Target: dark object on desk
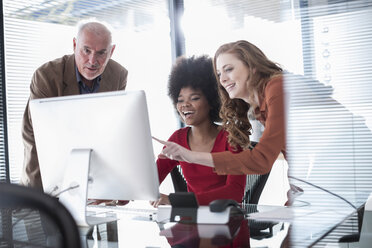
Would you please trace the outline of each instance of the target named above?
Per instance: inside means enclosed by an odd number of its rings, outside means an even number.
[[[222,212],[226,210],[229,206],[238,207],[238,203],[234,200],[230,199],[218,199],[211,202],[210,201],[209,207],[211,212]]]
[[[172,248],[191,247],[250,247],[250,235],[247,220],[242,220],[232,219],[227,223],[222,225],[220,224],[186,224],[178,223],[166,229],[160,230],[160,235],[166,237]]]
[[[342,236],[339,240],[339,243],[354,243],[359,242],[360,238],[360,234],[362,230],[363,219],[364,213],[364,206],[357,210],[358,231],[358,232]]]
[[[20,185],[5,183],[0,183],[0,197],[1,223],[4,230],[0,238],[4,240],[12,247],[18,243],[22,243],[24,247],[29,242],[30,246],[60,247],[79,248],[81,247],[79,232],[76,224],[72,216],[62,204],[55,198],[43,193],[38,190]],[[28,240],[24,240],[25,236],[17,237],[18,233],[13,231],[13,229],[24,223],[27,232]],[[39,238],[35,237],[36,233],[34,229],[39,224],[39,228],[43,233],[38,232]],[[44,236],[49,237],[44,245],[40,245],[40,241]],[[27,221],[30,225],[27,227]]]
[[[96,240],[100,241],[103,239],[101,235],[101,232],[103,232],[105,237],[107,241],[112,242],[118,242],[118,225],[117,221],[113,221],[113,222],[104,223],[93,226],[90,226],[85,236],[86,240],[87,243],[89,239],[90,240],[92,241]],[[88,245],[85,247],[89,247]],[[97,235],[96,236],[96,237],[93,236]]]
[[[273,227],[278,224],[278,222],[266,221],[259,221],[251,219],[248,219],[248,224],[250,228],[250,234],[251,238],[256,240],[260,240],[272,237],[273,235]],[[248,204],[244,206],[245,214],[250,215],[248,214],[253,213],[258,212],[257,205],[255,204]]]
[[[197,223],[197,212],[199,205],[195,196],[193,192],[176,192],[178,193],[173,193],[169,194],[169,199],[172,207],[170,221],[177,221],[181,223]]]
[[[339,243],[352,243],[359,242],[360,238],[360,233],[355,233],[351,234],[342,236],[339,240]]]
[[[274,236],[273,231],[273,227],[280,223],[275,222],[263,221],[252,220],[248,220],[249,226],[250,226],[250,230],[251,238],[256,240],[260,240],[270,238]]]

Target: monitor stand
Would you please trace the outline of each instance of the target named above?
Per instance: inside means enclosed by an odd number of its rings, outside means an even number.
[[[117,220],[116,216],[97,216],[93,215],[87,216],[86,206],[87,202],[89,170],[90,166],[90,160],[92,149],[72,149],[68,160],[68,164],[65,171],[64,175],[64,179],[62,184],[62,188],[66,192],[61,192],[59,199],[62,204],[67,208],[75,220],[78,226],[88,226],[105,223]]]
[[[89,226],[86,219],[86,211],[87,193],[89,170],[90,163],[91,149],[73,149],[70,153],[68,160],[68,164],[65,171],[64,175],[64,179],[62,185],[62,189],[67,191],[60,194],[59,200],[68,209],[78,225],[81,226]]]

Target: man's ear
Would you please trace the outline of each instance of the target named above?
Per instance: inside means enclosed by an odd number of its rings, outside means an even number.
[[[76,38],[73,38],[73,51],[75,52],[76,47],[77,43],[77,42]]]
[[[111,58],[115,49],[116,45],[114,45],[116,44],[112,45],[111,53],[110,54],[110,58]]]

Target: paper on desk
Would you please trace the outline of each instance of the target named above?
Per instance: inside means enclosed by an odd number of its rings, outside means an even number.
[[[321,214],[325,216],[327,216],[327,215],[329,211],[333,211],[335,210],[325,209],[319,210],[309,208],[287,207],[280,207],[269,210],[263,211],[262,211],[258,208],[259,212],[252,213],[248,215],[248,219],[252,219],[264,221],[272,221],[291,222],[294,218],[305,217],[309,217],[310,215],[317,214],[317,215]]]
[[[291,208],[276,208],[278,209],[270,210],[271,211],[258,212],[252,213],[248,215],[248,219],[251,219],[265,221],[278,221],[289,222],[293,220],[295,214]]]

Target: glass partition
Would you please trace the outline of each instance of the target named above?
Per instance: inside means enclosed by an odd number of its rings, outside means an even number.
[[[305,180],[339,195],[357,207],[364,203],[372,188],[372,136],[371,132],[372,124],[372,91],[370,86],[372,73],[371,49],[372,41],[372,1],[347,1],[333,4],[329,0],[328,4],[311,4],[310,0],[309,4],[293,9],[301,22],[302,28],[304,63],[304,74],[295,77],[289,76],[286,84],[288,93],[287,104],[287,140],[288,158],[290,166],[290,175]],[[316,194],[311,197],[311,192],[314,188],[306,185],[308,201],[326,206],[341,207],[350,207],[348,203],[326,192],[322,195]]]
[[[335,209],[359,207],[372,191],[372,89],[371,85],[372,69],[372,0],[352,1],[315,0],[309,1],[296,0],[286,1],[275,0],[263,1],[217,1],[207,0],[199,1],[185,0],[185,13],[183,19],[187,55],[208,53],[212,57],[216,49],[223,43],[244,39],[256,45],[272,60],[280,64],[288,73],[286,80],[287,148],[290,182],[305,189],[305,193],[297,198],[297,204],[327,207]],[[283,190],[283,180],[273,182],[277,186],[271,188],[267,195],[276,196],[278,189]],[[342,229],[342,233],[358,231],[358,224]],[[316,185],[339,196],[317,189]],[[258,126],[253,132],[260,133],[263,128]],[[277,175],[286,177],[284,168]],[[275,163],[273,169],[286,165]],[[311,183],[316,186],[311,186],[294,178]]]

